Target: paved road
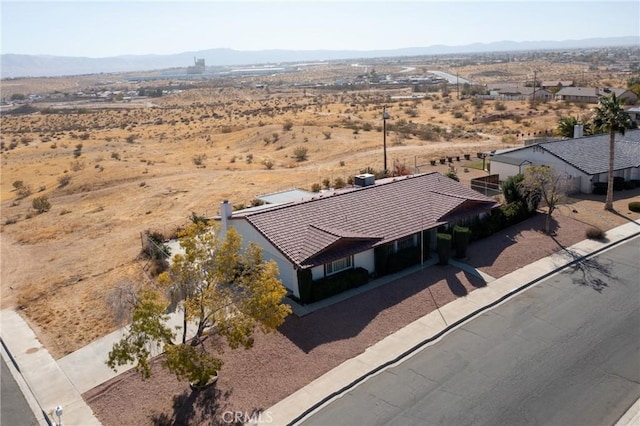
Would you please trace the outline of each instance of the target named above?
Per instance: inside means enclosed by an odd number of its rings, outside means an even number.
[[[9,370],[4,360],[0,358],[1,363],[0,378],[0,425],[15,426],[38,425],[36,418],[26,401],[21,391]]]
[[[400,425],[612,425],[640,396],[640,237],[587,261],[578,268],[568,270],[550,278],[456,330],[435,345],[426,348],[404,362],[367,380],[305,421],[305,425],[395,424]]]

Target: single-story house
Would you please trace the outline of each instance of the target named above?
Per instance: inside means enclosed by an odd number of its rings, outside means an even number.
[[[230,227],[234,227],[242,236],[244,245],[252,241],[262,248],[265,259],[275,261],[279,267],[280,279],[293,296],[300,298],[299,279],[303,270],[314,281],[354,268],[364,268],[371,275],[375,274],[382,249],[391,252],[418,247],[423,251],[435,247],[437,228],[466,223],[482,216],[499,206],[498,202],[471,189],[437,172],[374,181],[373,175],[358,175],[354,187],[327,193],[314,193],[312,197],[242,210],[233,211],[228,201],[222,202],[220,220],[223,234]]]
[[[535,95],[535,99],[542,100],[549,100],[553,99],[553,95],[548,91],[539,87],[536,88],[508,83],[501,84],[497,83],[487,84],[487,89],[492,97],[504,99],[532,99]]]
[[[630,107],[632,108],[627,108],[626,111],[634,122],[640,125],[640,107]]]
[[[609,89],[609,88],[602,89],[590,87],[565,87],[556,93],[555,98],[557,100],[588,103],[598,103],[601,96],[608,96],[612,93],[615,93],[617,98],[631,105],[636,103],[638,99],[634,93],[626,89],[614,88]]]
[[[573,81],[569,80],[564,81],[562,80],[550,80],[548,81],[542,81],[540,85],[542,88],[547,89],[551,89],[556,88],[560,89],[564,87],[569,87],[574,85]]]
[[[557,170],[566,174],[572,181],[571,187],[575,192],[591,193],[593,189],[593,184],[599,182],[607,182],[608,178],[609,144],[610,138],[608,133],[570,139],[549,141],[497,153],[491,158],[491,174],[499,174],[499,180],[504,181],[509,177],[523,172],[528,165],[541,165],[552,166]],[[627,180],[640,179],[640,130],[631,130],[622,135],[617,133],[616,138],[614,161],[615,176]]]

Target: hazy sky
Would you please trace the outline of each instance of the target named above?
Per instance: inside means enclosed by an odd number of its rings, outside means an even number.
[[[607,0],[603,1],[532,1],[514,0],[497,2],[473,0],[459,1],[397,1],[393,0],[327,1],[300,0],[296,1],[143,1],[10,1],[0,0],[1,30],[1,53],[39,54],[70,56],[104,57],[129,54],[166,54],[215,48],[230,48],[239,50],[288,49],[296,50],[335,49],[371,50],[429,46],[437,44],[460,45],[477,42],[561,40],[640,35],[640,1]]]

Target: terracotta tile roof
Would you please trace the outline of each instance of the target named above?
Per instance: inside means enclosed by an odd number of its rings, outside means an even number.
[[[445,224],[453,217],[457,218],[469,212],[489,211],[499,203],[439,173],[424,174],[397,178],[373,185],[327,196],[318,195],[315,199],[284,205],[271,209],[249,213],[245,217],[255,228],[293,263],[299,267],[306,267],[325,263],[329,260],[351,254]]]

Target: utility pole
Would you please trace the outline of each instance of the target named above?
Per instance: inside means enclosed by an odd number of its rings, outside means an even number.
[[[536,89],[536,79],[537,71],[534,70],[533,88],[532,98],[532,102],[535,106],[536,97],[535,99]]]
[[[387,177],[387,162],[386,141],[386,137],[387,133],[386,128],[386,121],[389,117],[389,115],[387,111],[386,110],[386,105],[384,105],[383,108],[383,113],[382,117],[383,121],[383,145],[384,167],[384,176]]]

